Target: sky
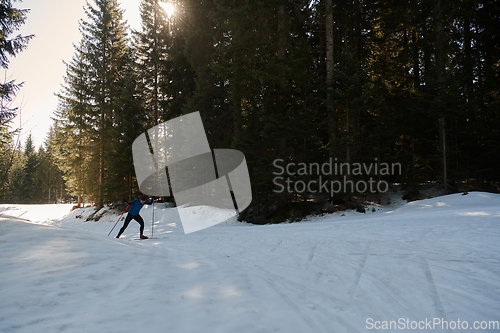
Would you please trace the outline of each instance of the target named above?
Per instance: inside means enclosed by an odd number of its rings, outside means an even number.
[[[34,38],[30,41],[27,48],[15,57],[11,57],[9,68],[3,74],[8,79],[14,79],[18,83],[24,82],[23,88],[19,92],[13,105],[20,107],[20,113],[13,121],[12,128],[18,128],[21,124],[22,132],[20,140],[22,146],[31,132],[36,147],[40,147],[44,142],[50,127],[53,123],[51,117],[57,108],[58,100],[55,94],[61,91],[66,69],[63,61],[70,62],[74,52],[73,44],[78,45],[81,38],[79,30],[79,20],[86,19],[84,9],[86,0],[25,0],[21,2],[14,2],[14,7],[31,10],[24,25],[14,33],[24,35],[35,34]],[[124,18],[130,27],[136,30],[140,29],[139,0],[118,0],[121,8],[125,11]]]

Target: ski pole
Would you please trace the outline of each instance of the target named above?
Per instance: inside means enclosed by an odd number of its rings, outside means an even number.
[[[152,239],[154,236],[154,197],[152,198],[153,202],[153,212],[152,227]]]
[[[108,237],[114,229],[124,213],[125,213],[129,206],[130,205],[127,205],[124,212],[120,215],[119,219],[117,220],[115,224],[111,230],[108,234]]]

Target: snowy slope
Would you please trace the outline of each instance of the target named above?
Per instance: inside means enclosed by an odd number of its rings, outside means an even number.
[[[457,194],[409,203],[397,209],[364,214],[352,213],[313,217],[303,223],[257,226],[231,221],[188,235],[183,233],[176,209],[169,209],[160,204],[155,205],[155,240],[129,241],[138,235],[138,224],[132,221],[122,239],[113,238],[121,225],[121,220],[110,237],[106,236],[120,216],[106,213],[98,222],[84,222],[90,210],[75,210],[62,219],[43,217],[39,208],[22,207],[30,212],[31,223],[4,214],[0,219],[0,332],[289,332],[384,332],[388,331],[459,332],[483,326],[482,332],[499,332],[500,314],[500,194],[473,192],[466,195]],[[146,234],[151,235],[152,207],[144,207],[141,213],[146,222]],[[199,208],[193,212],[202,217],[216,212],[208,208]],[[385,325],[393,325],[392,329],[384,329]]]

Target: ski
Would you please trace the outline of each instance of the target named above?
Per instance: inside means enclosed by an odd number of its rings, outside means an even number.
[[[129,241],[138,241],[147,240],[156,239],[160,239],[155,237],[155,238],[148,237],[150,238],[143,239],[139,238],[129,239]]]

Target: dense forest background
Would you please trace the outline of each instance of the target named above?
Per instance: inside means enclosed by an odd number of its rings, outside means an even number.
[[[164,8],[165,2],[158,0],[141,0],[142,30],[130,32],[117,0],[94,0],[86,5],[86,17],[80,21],[81,40],[67,66],[65,84],[59,95],[60,104],[54,115],[54,124],[43,147],[36,152],[30,142],[14,145],[15,133],[4,133],[1,172],[9,175],[0,189],[4,201],[29,202],[47,202],[72,197],[98,206],[130,199],[139,194],[134,171],[131,146],[136,137],[158,123],[195,111],[200,111],[211,148],[233,148],[244,152],[249,167],[253,199],[245,218],[257,223],[282,220],[316,210],[325,201],[352,199],[357,193],[341,193],[335,198],[307,193],[276,193],[273,160],[281,159],[286,163],[325,163],[331,158],[348,163],[401,163],[402,173],[385,177],[386,181],[400,184],[410,193],[415,193],[422,184],[432,182],[448,193],[473,189],[498,191],[500,163],[500,1],[448,0],[365,1],[361,0],[187,0],[170,2],[176,6],[173,14]],[[294,175],[294,180],[312,181],[318,175]],[[18,156],[10,166],[7,156]]]

